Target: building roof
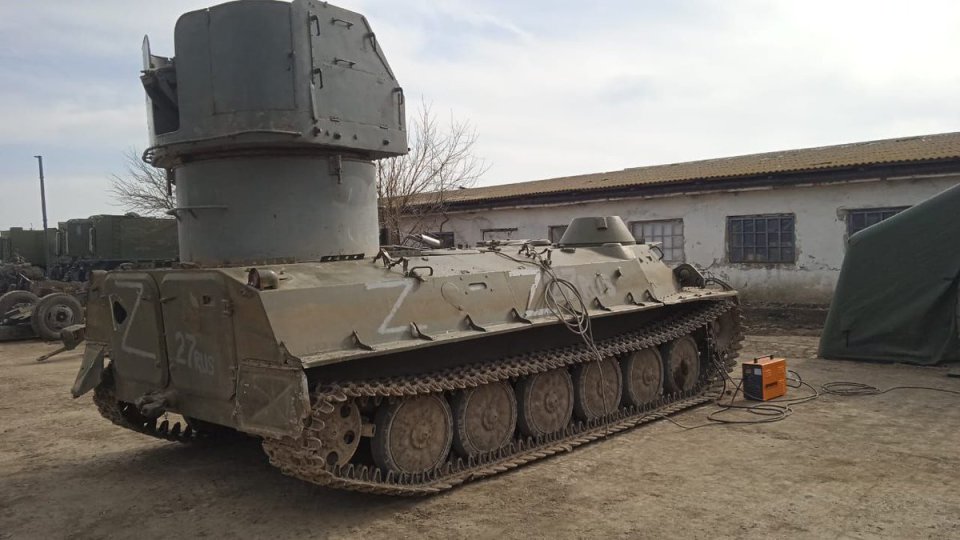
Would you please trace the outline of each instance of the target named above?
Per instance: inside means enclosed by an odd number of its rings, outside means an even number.
[[[873,165],[936,161],[960,158],[960,132],[947,133],[772,152],[670,164],[631,168],[620,170],[500,185],[457,190],[447,194],[446,201],[455,205],[519,197],[570,192],[578,192],[685,183],[689,182],[776,175],[786,173],[846,169]]]

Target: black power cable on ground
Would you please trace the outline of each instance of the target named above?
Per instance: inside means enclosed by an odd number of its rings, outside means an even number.
[[[815,387],[803,381],[797,372],[788,369],[787,386],[797,389],[805,387],[809,388],[813,393],[808,395],[794,398],[780,398],[749,405],[734,404],[738,392],[742,387],[742,379],[738,381],[733,394],[725,405],[717,400],[720,409],[709,414],[707,418],[710,422],[721,424],[750,424],[776,422],[784,419],[794,413],[791,406],[815,400],[821,396]],[[744,411],[751,414],[763,417],[758,419],[724,418],[719,415],[732,411]],[[734,379],[724,372],[725,379],[727,379],[732,383]],[[749,399],[754,398],[744,390],[744,396]],[[793,378],[788,377],[792,374]]]
[[[895,386],[884,389],[858,382],[840,381],[835,381],[821,385],[821,393],[842,396],[857,396],[878,395],[897,390],[918,390],[933,391],[960,395],[960,391],[949,389],[933,387],[904,385],[902,386]]]
[[[757,424],[777,422],[785,419],[793,413],[793,405],[809,402],[817,399],[823,395],[834,395],[843,397],[879,395],[898,390],[915,390],[939,392],[960,395],[960,390],[914,385],[901,385],[883,389],[863,383],[848,381],[835,381],[822,384],[819,389],[803,381],[799,373],[793,370],[788,370],[787,385],[791,388],[809,388],[813,393],[795,398],[781,398],[749,405],[733,403],[742,387],[742,380],[734,380],[720,365],[715,363],[723,378],[723,389],[715,403],[719,406],[718,410],[711,412],[707,415],[707,422],[692,426],[685,425],[668,416],[660,414],[656,416],[686,430],[715,426],[738,424]],[[731,412],[742,411],[762,418],[724,418],[719,415]],[[731,385],[736,382],[735,390],[728,401],[722,402],[723,397],[726,393],[728,381]],[[744,392],[745,397],[752,398]]]
[[[808,387],[813,393],[808,395],[795,398],[783,398],[748,405],[734,403],[742,388],[742,379],[735,379],[729,375],[722,365],[715,360],[714,365],[723,378],[723,387],[715,403],[720,408],[708,414],[706,423],[690,426],[681,423],[666,415],[658,414],[658,418],[664,419],[686,430],[715,426],[738,424],[759,424],[777,422],[786,418],[793,413],[792,405],[808,402],[819,398],[820,394],[816,388],[802,380],[797,372],[790,370],[787,374],[792,374],[794,378],[788,378],[787,383],[790,388]],[[759,418],[728,418],[720,415],[739,411],[752,415],[759,416]],[[734,385],[733,393],[727,401],[723,402],[723,397],[727,392],[728,384]],[[751,398],[744,390],[745,397]]]

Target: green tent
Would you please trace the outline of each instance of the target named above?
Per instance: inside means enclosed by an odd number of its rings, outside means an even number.
[[[960,298],[960,184],[928,200],[851,236],[820,344],[820,355],[825,358],[902,362],[927,365],[960,361],[960,325],[958,319]]]

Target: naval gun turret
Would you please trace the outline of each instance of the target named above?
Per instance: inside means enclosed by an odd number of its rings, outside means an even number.
[[[174,59],[154,56],[145,37],[143,83],[148,95],[151,143],[146,160],[171,172],[176,185],[177,208],[172,211],[179,221],[181,260],[207,266],[281,262],[361,259],[378,252],[377,209],[374,160],[407,153],[403,93],[365,17],[321,2],[280,2],[269,0],[244,0],[186,14],[176,23]]]
[[[285,473],[324,486],[401,495],[430,494],[533,461],[709,400],[708,389],[732,363],[741,339],[737,292],[709,285],[691,265],[669,269],[655,246],[637,243],[618,217],[578,217],[557,245],[539,241],[496,243],[470,250],[438,249],[423,236],[424,249],[393,251],[378,246],[374,161],[406,152],[403,93],[373,32],[363,16],[322,2],[243,0],[185,14],[176,24],[174,57],[155,56],[145,41],[143,74],[152,144],[144,155],[176,184],[181,263],[173,269],[97,271],[91,282],[83,363],[72,391],[76,397],[92,390],[99,412],[115,424],[150,436],[185,442],[236,432],[259,437],[272,463]]]

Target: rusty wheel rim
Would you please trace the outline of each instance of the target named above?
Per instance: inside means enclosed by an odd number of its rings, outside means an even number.
[[[455,423],[454,446],[461,455],[468,456],[492,451],[502,447],[509,443],[516,428],[517,416],[517,404],[513,390],[509,384],[501,381],[465,390],[458,393],[454,403],[454,419]]]
[[[696,386],[700,373],[700,358],[696,343],[692,337],[686,336],[677,340],[671,344],[667,364],[667,378],[671,392],[687,391]]]
[[[519,391],[520,427],[525,434],[531,436],[540,436],[558,431],[567,425],[572,417],[574,402],[574,394],[571,376],[566,369],[557,369],[529,376],[521,382]]]
[[[663,385],[663,371],[662,358],[655,348],[648,348],[628,354],[622,361],[624,385],[624,397],[628,404],[638,406],[651,402],[660,397]]]
[[[419,473],[428,471],[440,465],[446,458],[450,450],[453,433],[453,420],[450,408],[442,395],[430,394],[401,400],[381,408],[378,414],[374,445],[374,459],[380,467],[402,473]]]
[[[576,411],[578,416],[584,419],[595,419],[611,413],[617,409],[620,403],[622,388],[622,375],[620,366],[616,359],[607,357],[602,361],[593,361],[580,365],[575,373],[576,403]]]

